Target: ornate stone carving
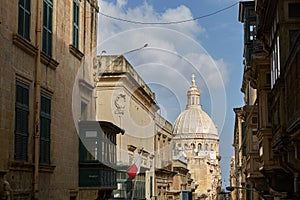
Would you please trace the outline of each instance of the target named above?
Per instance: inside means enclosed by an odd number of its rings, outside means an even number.
[[[126,95],[123,93],[119,93],[121,94],[118,94],[114,101],[115,106],[116,108],[115,113],[118,114],[124,114],[124,112],[126,101]]]

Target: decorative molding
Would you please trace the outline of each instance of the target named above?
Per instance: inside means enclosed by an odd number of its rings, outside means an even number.
[[[57,167],[54,165],[46,165],[40,164],[39,167],[39,172],[44,172],[53,173],[55,168]]]
[[[126,101],[126,94],[122,92],[120,92],[115,99],[114,102],[116,108],[115,113],[118,114],[124,114],[124,112]]]
[[[15,161],[11,161],[9,167],[10,170],[15,171],[25,171],[32,172],[34,165],[32,163],[26,162]],[[56,166],[54,165],[40,164],[39,167],[39,172],[44,172],[53,173]]]
[[[48,65],[51,69],[56,70],[56,69],[59,64],[57,61],[47,55],[43,52],[41,52],[41,59],[40,57],[41,62],[47,66],[48,68]]]
[[[127,145],[127,149],[132,152],[134,152],[135,151],[137,147],[133,145]]]
[[[11,161],[9,164],[9,170],[16,171],[25,171],[32,172],[34,166],[32,166],[34,165],[28,162],[15,161]]]
[[[143,153],[141,154],[145,157],[147,157],[151,154],[150,153],[142,148],[139,148],[138,151],[139,154]]]
[[[85,89],[90,92],[92,92],[94,88],[92,85],[85,80],[83,79],[79,79],[79,84],[82,89],[84,88]]]
[[[36,56],[36,55],[38,51],[38,50],[32,43],[21,36],[15,33],[13,35],[13,44],[15,45],[26,52],[28,54],[32,56]]]
[[[81,61],[84,56],[84,53],[83,53],[77,48],[71,44],[70,43],[69,48],[70,53],[74,55],[77,59]]]

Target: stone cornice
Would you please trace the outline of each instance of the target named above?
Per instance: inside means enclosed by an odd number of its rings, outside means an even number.
[[[21,49],[28,54],[32,56],[36,56],[38,50],[32,43],[21,36],[15,33],[13,35],[13,44],[20,48]]]
[[[70,43],[69,48],[70,53],[74,55],[77,59],[81,61],[84,56],[84,53],[83,53],[77,48],[71,44]]]
[[[46,66],[52,68],[50,69],[56,70],[56,69],[59,64],[57,61],[45,54],[46,53],[41,52],[41,62],[46,65]]]

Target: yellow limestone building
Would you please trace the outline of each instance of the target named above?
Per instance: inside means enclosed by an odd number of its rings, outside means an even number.
[[[173,158],[181,157],[185,157],[187,161],[187,167],[190,171],[192,180],[193,178],[196,182],[197,186],[193,199],[208,199],[210,200],[217,199],[217,193],[221,186],[220,166],[219,161],[220,161],[219,150],[219,141],[218,130],[209,116],[202,109],[200,102],[200,92],[197,87],[195,81],[195,76],[192,74],[192,83],[187,93],[187,105],[185,110],[179,115],[174,124],[173,133],[173,141],[174,145],[173,152]]]

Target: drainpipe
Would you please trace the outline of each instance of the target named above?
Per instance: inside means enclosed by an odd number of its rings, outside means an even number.
[[[44,2],[40,0],[35,2],[37,2],[37,6],[36,27],[36,43],[37,53],[36,57],[35,74],[35,80],[34,85],[35,91],[34,112],[35,121],[34,122],[34,166],[33,187],[33,194],[34,199],[39,199],[38,194],[38,187],[39,165],[39,155],[40,133],[40,93],[41,67],[40,61],[41,53],[41,35],[42,17],[41,19],[42,13],[42,2]]]
[[[86,38],[86,0],[84,0],[84,5],[83,20],[83,32],[84,30],[83,35],[83,51],[84,55],[86,54],[85,50]],[[86,56],[84,57],[83,66],[83,78],[85,81],[85,68]]]

